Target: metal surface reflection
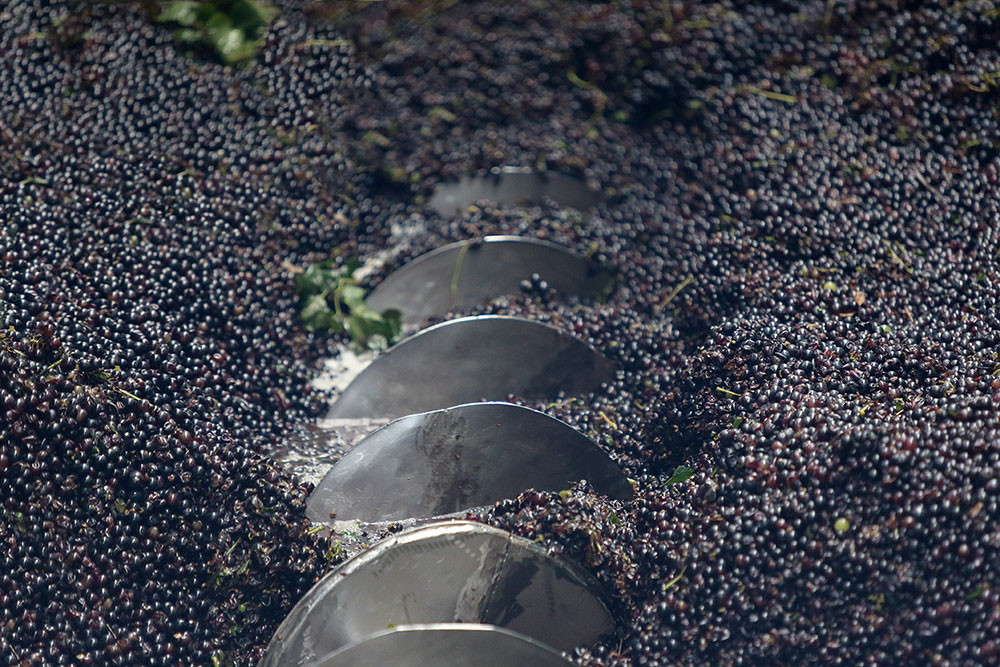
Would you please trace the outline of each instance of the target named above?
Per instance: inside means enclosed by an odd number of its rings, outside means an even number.
[[[614,366],[585,343],[550,326],[521,318],[498,316],[481,316],[456,319],[423,330],[397,344],[378,357],[354,379],[331,407],[328,418],[398,417],[481,400],[504,400],[511,394],[527,399],[549,399],[562,392],[568,395],[578,395],[597,390],[602,383],[614,380]]]
[[[454,216],[478,201],[487,200],[503,206],[540,204],[548,198],[560,205],[584,211],[601,203],[602,197],[600,193],[590,189],[580,180],[554,172],[532,170],[525,167],[507,166],[494,169],[486,176],[466,176],[456,182],[444,183],[438,186],[428,202],[428,207],[445,217]]]
[[[521,283],[536,274],[558,293],[594,297],[611,288],[612,277],[593,262],[557,244],[539,240],[509,236],[488,236],[480,240],[453,243],[424,254],[389,275],[366,299],[368,306],[379,313],[390,308],[402,311],[404,326],[413,327],[433,316],[441,316],[457,308],[472,306],[504,294],[513,294],[519,292]]]
[[[313,663],[308,667],[470,667],[510,667],[514,665],[537,667],[569,667],[575,664],[551,648],[516,632],[490,625],[478,624],[426,624],[422,625],[402,626],[376,633],[363,641],[336,651]]]
[[[316,522],[329,522],[333,512],[339,520],[384,521],[431,517],[491,503],[514,496],[529,488],[558,491],[586,478],[598,492],[621,499],[631,496],[631,488],[625,476],[604,451],[580,432],[561,421],[537,411],[508,403],[497,402],[470,404],[404,417],[368,435],[330,469],[308,499],[307,516]]]
[[[594,643],[615,631],[614,619],[598,595],[598,584],[585,570],[568,561],[547,554],[542,546],[483,524],[457,521],[437,523],[399,534],[380,543],[324,576],[301,600],[278,628],[260,667],[304,666],[393,626],[435,623],[482,623],[507,628],[561,650]]]

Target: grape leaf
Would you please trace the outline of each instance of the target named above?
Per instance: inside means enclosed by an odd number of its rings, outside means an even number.
[[[681,483],[692,477],[695,473],[693,469],[687,466],[682,465],[677,467],[669,479],[665,482],[665,486],[669,486]]]

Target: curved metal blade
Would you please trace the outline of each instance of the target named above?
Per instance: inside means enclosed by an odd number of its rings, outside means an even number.
[[[313,663],[308,667],[470,667],[508,667],[515,665],[538,667],[570,667],[575,664],[550,647],[523,635],[506,629],[484,624],[425,624],[402,626],[376,633],[363,641],[336,651]]]
[[[393,626],[432,623],[482,623],[505,627],[561,650],[594,643],[615,631],[615,621],[600,597],[598,581],[577,565],[546,553],[541,545],[482,524],[459,521],[438,523],[397,534],[365,551],[324,576],[297,604],[273,636],[260,667],[305,665]]]
[[[570,425],[536,410],[501,402],[467,404],[442,410],[407,416],[375,431],[359,442],[329,470],[308,499],[306,513],[315,522],[329,522],[333,511],[338,520],[389,521],[436,516],[488,504],[515,496],[528,488],[557,491],[586,478],[597,491],[622,500],[631,496],[631,487],[623,473],[600,447]]]
[[[483,400],[503,400],[512,394],[529,399],[550,399],[560,392],[577,395],[593,391],[614,378],[614,367],[609,361],[585,343],[550,326],[520,318],[501,316],[480,316],[456,319],[427,328],[397,344],[378,357],[354,379],[331,407],[329,418],[398,417]]]
[[[523,280],[537,274],[558,293],[594,297],[611,287],[612,277],[594,263],[562,246],[550,242],[513,236],[488,236],[481,240],[453,243],[424,254],[389,275],[366,299],[367,306],[379,312],[392,308],[402,311],[404,326],[414,327],[432,316],[442,316],[454,309],[478,304],[500,295],[517,293]]]
[[[524,167],[509,166],[496,169],[486,176],[466,176],[455,182],[440,184],[427,203],[430,208],[444,217],[451,217],[464,210],[477,201],[486,200],[505,206],[542,203],[544,199],[550,199],[563,206],[584,210],[598,205],[602,200],[601,194],[590,189],[580,180],[554,172],[537,171]]]

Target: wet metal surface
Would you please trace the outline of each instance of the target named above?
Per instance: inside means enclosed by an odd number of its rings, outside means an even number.
[[[520,290],[521,282],[536,274],[558,293],[594,297],[607,290],[613,278],[593,262],[557,244],[539,240],[509,236],[488,236],[483,239],[450,244],[422,255],[388,276],[367,298],[367,305],[378,313],[391,308],[402,312],[404,326],[415,327],[431,316],[440,317],[457,308],[472,306],[504,294],[517,294]]]
[[[269,455],[304,482],[317,484],[336,461],[359,439],[391,421],[385,418],[375,419],[319,419],[314,423],[304,424],[286,435],[281,444],[270,449]],[[323,392],[344,390],[350,383],[375,357],[375,353],[367,351],[359,354],[345,344],[339,350],[337,356],[324,360],[322,372],[311,383],[313,389]]]
[[[575,564],[547,554],[542,546],[488,526],[472,522],[457,521],[432,524],[394,536],[378,544],[327,574],[306,594],[277,629],[260,667],[283,667],[307,665],[339,649],[358,643],[374,634],[396,626],[433,623],[485,623],[513,630],[560,650],[591,644],[615,632],[614,619],[600,598],[597,580]]]
[[[398,417],[483,400],[505,400],[511,394],[528,399],[549,399],[562,392],[572,396],[598,390],[601,384],[614,380],[613,364],[579,339],[562,333],[553,327],[521,318],[497,316],[482,316],[456,319],[423,330],[397,344],[378,357],[357,376],[331,407],[328,418],[355,418]]]
[[[561,421],[537,411],[508,403],[495,402],[470,404],[404,417],[378,430],[362,440],[331,468],[307,501],[307,517],[318,522],[330,522],[332,511],[339,520],[385,521],[441,515],[513,497],[528,488],[556,491],[567,488],[575,481],[587,478],[598,492],[623,500],[631,495],[631,488],[625,476],[604,451],[580,432]]]
[[[304,483],[318,484],[334,464],[342,458],[351,448],[354,443],[389,423],[390,419],[361,419],[320,419],[314,424],[305,425],[284,439],[281,445],[272,449],[271,456]]]
[[[583,211],[599,204],[603,200],[600,193],[590,189],[580,180],[554,172],[538,171],[523,167],[508,166],[495,169],[487,176],[466,176],[456,182],[444,183],[438,186],[428,202],[428,207],[444,217],[450,217],[465,210],[477,201],[487,200],[502,206],[530,205],[539,204],[548,199],[560,205]]]
[[[554,650],[521,634],[495,626],[479,624],[426,624],[398,627],[377,633],[361,642],[334,652],[314,663],[308,667],[487,667],[569,667],[575,664]]]

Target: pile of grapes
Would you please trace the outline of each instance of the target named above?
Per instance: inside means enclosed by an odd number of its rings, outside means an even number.
[[[254,665],[283,617],[316,580],[345,557],[339,541],[312,528],[303,511],[310,490],[269,457],[326,410],[332,397],[309,382],[348,339],[304,328],[295,280],[312,262],[365,260],[389,250],[389,261],[368,283],[430,248],[487,234],[518,234],[557,241],[597,258],[619,275],[606,302],[561,298],[537,285],[456,315],[488,312],[534,318],[586,339],[617,364],[617,380],[597,395],[530,405],[558,416],[597,440],[636,483],[632,501],[611,501],[582,483],[564,492],[530,490],[474,517],[539,542],[588,568],[606,587],[620,620],[620,637],[575,653],[582,664],[990,664],[1000,657],[1000,13],[982,1],[816,0],[809,2],[518,2],[406,0],[378,3],[281,1],[250,62],[226,66],[155,18],[163,3],[14,0],[0,7],[0,661],[14,665]],[[606,201],[585,214],[548,203],[502,208],[484,202],[446,220],[424,206],[437,183],[506,164],[565,172],[601,191]]]

